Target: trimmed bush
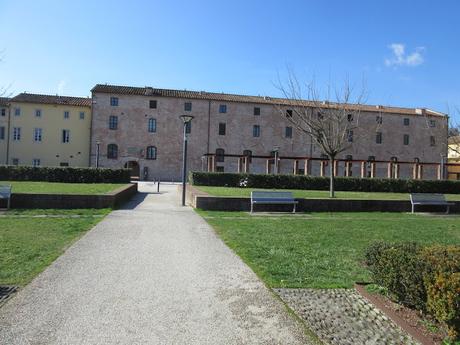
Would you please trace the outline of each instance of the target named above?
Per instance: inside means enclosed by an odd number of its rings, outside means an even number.
[[[425,263],[419,259],[420,247],[415,243],[406,243],[388,244],[382,242],[371,247],[366,254],[366,261],[370,268],[375,283],[384,287],[393,295],[396,300],[404,305],[421,310],[424,310],[426,306],[426,292],[423,279],[425,270]]]
[[[427,310],[440,321],[445,322],[448,328],[449,336],[453,339],[460,338],[460,246],[449,246],[445,247],[439,246],[434,246],[422,250],[422,258],[427,264],[427,271],[424,277],[424,281],[427,292]]]
[[[298,175],[277,175],[255,174],[218,173],[196,172],[190,172],[190,182],[195,185],[257,188],[278,189],[322,190],[329,190],[329,177],[321,177]],[[377,192],[428,193],[460,194],[460,181],[446,180],[417,180],[395,179],[367,178],[345,177],[335,177],[335,186],[337,191]]]
[[[444,323],[447,327],[450,339],[460,340],[460,246],[434,246],[423,248],[414,243],[404,243],[394,244],[383,242],[376,242],[369,247],[365,254],[365,260],[373,276],[374,282],[386,288],[395,298],[398,302],[427,312],[434,316],[438,321]]]
[[[130,169],[89,168],[57,167],[40,167],[18,166],[0,166],[0,180],[13,181],[39,181],[52,182],[75,183],[130,183]]]

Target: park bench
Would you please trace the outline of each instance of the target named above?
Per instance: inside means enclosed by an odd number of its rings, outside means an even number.
[[[415,211],[415,206],[418,205],[426,205],[441,206],[445,206],[447,207],[446,214],[448,214],[450,209],[450,206],[455,204],[450,202],[446,201],[445,196],[442,194],[420,193],[411,193],[410,197],[412,208],[412,213],[416,212]]]
[[[293,204],[293,209],[292,213],[295,213],[298,201],[295,200],[291,192],[287,192],[265,191],[251,191],[251,214],[253,211],[255,204]]]
[[[7,209],[11,208],[10,207],[11,193],[11,185],[0,185],[0,199],[6,199],[7,201]]]

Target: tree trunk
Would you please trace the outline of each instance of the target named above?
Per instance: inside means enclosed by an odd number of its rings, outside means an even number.
[[[334,156],[330,156],[329,158],[330,182],[330,198],[334,198],[335,196],[335,181],[334,166],[335,158]]]

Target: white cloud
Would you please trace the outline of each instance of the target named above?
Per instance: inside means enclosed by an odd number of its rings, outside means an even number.
[[[61,80],[61,82],[60,80],[57,86],[57,91],[59,95],[63,95],[65,86],[66,86],[66,82],[65,80]]]
[[[385,65],[389,67],[396,66],[408,66],[412,67],[417,66],[423,64],[424,60],[423,53],[425,51],[425,47],[416,47],[415,51],[410,54],[406,54],[405,44],[397,43],[392,44],[387,47],[392,50],[393,56],[385,59]]]

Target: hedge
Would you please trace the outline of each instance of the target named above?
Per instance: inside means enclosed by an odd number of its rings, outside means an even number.
[[[329,190],[329,177],[322,177],[298,175],[278,175],[256,174],[220,173],[197,172],[191,172],[189,178],[192,185],[258,188],[277,189],[323,190]],[[335,190],[340,191],[381,192],[420,193],[431,193],[460,194],[460,181],[446,180],[421,180],[399,179],[365,178],[347,177],[335,177]]]
[[[402,304],[427,312],[432,315],[440,322],[447,326],[449,337],[454,340],[460,340],[460,246],[442,246],[438,245],[427,247],[421,247],[414,243],[403,243],[393,244],[385,242],[376,242],[368,248],[365,255],[366,263],[371,271],[374,282],[386,288],[392,297]]]
[[[40,181],[53,182],[76,183],[130,183],[130,169],[124,169],[90,168],[58,167],[40,167],[18,166],[0,166],[0,180],[7,181]]]

